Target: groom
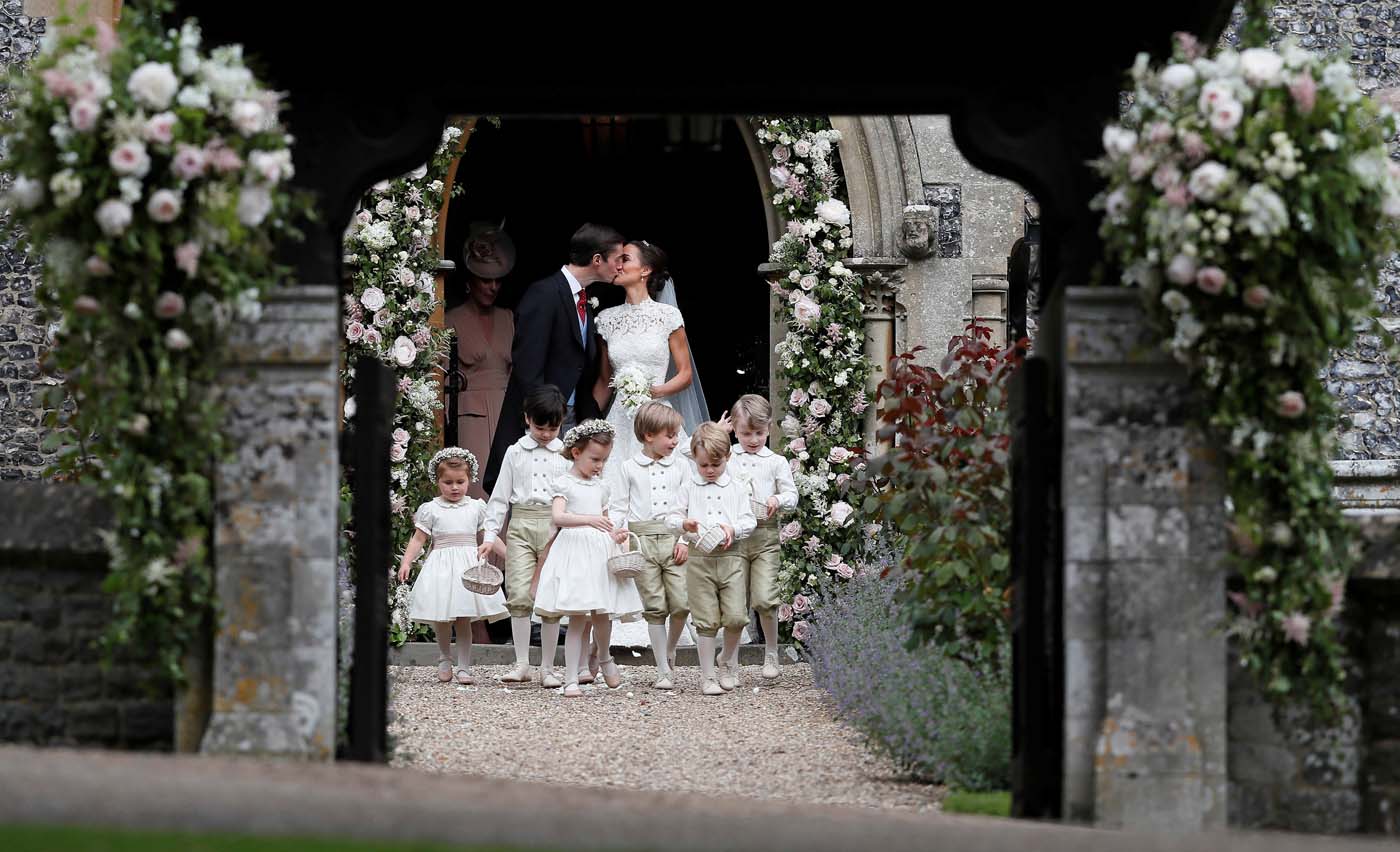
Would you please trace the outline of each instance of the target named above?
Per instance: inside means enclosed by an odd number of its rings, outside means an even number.
[[[541,384],[553,384],[565,395],[568,405],[563,429],[599,415],[599,404],[591,395],[597,375],[599,349],[595,335],[593,311],[588,304],[585,287],[594,282],[612,283],[621,272],[624,236],[610,227],[586,223],[571,236],[568,261],[559,271],[530,285],[516,308],[511,372],[483,481],[486,492],[493,490],[506,449],[524,434],[523,403],[529,392]]]

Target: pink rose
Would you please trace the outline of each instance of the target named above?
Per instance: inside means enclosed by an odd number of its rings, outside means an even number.
[[[96,101],[84,98],[74,102],[70,108],[69,113],[70,120],[74,128],[81,132],[87,132],[94,129],[101,111],[101,107]]]
[[[1306,71],[1299,74],[1289,86],[1289,92],[1299,112],[1305,115],[1310,114],[1316,103],[1317,84],[1311,73]]]
[[[398,277],[400,285],[405,287],[409,287],[413,286],[415,279],[414,273],[406,267],[398,269]]]
[[[1208,266],[1197,271],[1196,280],[1197,287],[1203,292],[1210,295],[1217,295],[1223,290],[1226,280],[1225,272],[1217,266]]]
[[[138,177],[144,177],[149,170],[150,159],[142,142],[131,140],[114,147],[109,157],[109,164],[114,172],[123,176],[134,175]]]
[[[364,341],[367,345],[376,346],[382,344],[382,337],[376,328],[371,327],[367,327],[364,332]]]
[[[396,428],[393,432],[391,436],[393,442],[399,444],[407,444],[410,439],[409,433],[404,428]]]
[[[77,94],[77,87],[73,80],[65,72],[52,68],[42,72],[41,76],[47,91],[52,98],[59,99],[67,99]]]
[[[366,330],[363,324],[357,321],[353,321],[347,324],[345,333],[348,340],[353,343],[358,342],[364,337]]]
[[[168,223],[173,221],[181,214],[182,204],[179,194],[169,189],[160,189],[151,194],[147,207],[147,213],[153,221],[160,223]]]
[[[181,143],[177,148],[171,164],[172,171],[180,178],[187,181],[199,177],[204,173],[207,163],[206,153],[201,149],[188,144]]]
[[[185,272],[188,278],[197,275],[198,265],[202,250],[200,245],[192,241],[188,241],[177,246],[174,253],[177,268]]]
[[[391,461],[396,462],[401,462],[405,460],[407,455],[407,448],[401,444],[395,444],[391,447],[390,454]]]
[[[842,558],[836,554],[830,554],[827,558],[824,565],[825,570],[835,571],[838,566],[842,563]]]
[[[799,642],[806,642],[810,637],[810,629],[807,621],[798,621],[794,622],[792,630],[793,639]]]
[[[1160,144],[1171,140],[1174,134],[1172,126],[1168,123],[1159,121],[1154,123],[1147,128],[1147,133],[1149,140],[1153,143]]]
[[[790,471],[794,476],[801,472],[801,461],[796,458],[791,458],[789,462]]]
[[[844,473],[837,475],[835,482],[838,488],[845,488],[850,479],[850,474]]]
[[[832,410],[830,403],[823,399],[813,399],[810,405],[810,410],[813,416],[820,418],[826,417]]]
[[[208,164],[221,173],[235,172],[243,166],[242,160],[236,152],[226,146],[220,138],[216,137],[206,143],[204,150]]]
[[[855,573],[854,569],[849,565],[843,562],[842,564],[837,567],[836,572],[842,579],[848,580],[854,577]]]
[[[404,209],[404,218],[409,222],[417,222],[421,217],[421,210],[416,206],[409,206]]]
[[[777,617],[780,622],[787,622],[792,620],[793,616],[793,612],[792,607],[788,604],[780,604],[778,608]]]
[[[84,295],[76,298],[73,305],[74,311],[81,315],[96,315],[101,312],[101,304],[93,297],[88,295]]]
[[[882,529],[882,525],[877,523],[868,523],[863,527],[863,531],[866,536],[872,538],[878,535]]]
[[[372,320],[373,325],[377,327],[384,328],[390,321],[391,317],[388,309],[380,309],[374,313]]]
[[[786,185],[792,176],[791,172],[785,166],[776,166],[770,169],[770,180],[773,185],[777,187],[781,187]]]
[[[802,295],[795,300],[793,308],[794,317],[803,327],[809,327],[821,317],[821,309],[820,304]]]
[[[1189,203],[1189,195],[1185,186],[1179,184],[1168,187],[1164,193],[1164,200],[1171,206],[1179,208],[1185,208]]]
[[[1298,419],[1306,410],[1306,402],[1301,393],[1296,391],[1287,391],[1278,395],[1276,402],[1276,410],[1279,415],[1288,419]]]
[[[800,407],[806,404],[809,400],[809,396],[805,390],[798,388],[790,392],[789,401],[790,407]]]
[[[143,129],[143,137],[148,141],[160,144],[169,144],[173,139],[173,132],[178,120],[174,113],[168,112],[161,112],[148,119]]]
[[[787,146],[783,145],[776,145],[772,151],[772,157],[775,162],[780,164],[785,163],[790,159],[790,152]]]
[[[1183,151],[1192,162],[1197,162],[1205,158],[1209,152],[1208,148],[1200,134],[1193,131],[1183,134],[1181,139]]]
[[[1272,299],[1272,293],[1265,285],[1255,285],[1246,289],[1243,294],[1243,300],[1246,305],[1252,309],[1260,310],[1266,307]]]
[[[828,461],[833,464],[841,464],[846,462],[852,457],[853,453],[849,450],[843,447],[838,446],[831,449],[828,456]]]
[[[155,302],[153,312],[159,319],[172,319],[184,313],[186,305],[183,297],[173,291],[163,291],[158,296]]]
[[[96,255],[92,255],[85,262],[85,267],[88,273],[95,277],[105,277],[112,274],[113,270],[111,266],[103,259]]]
[[[370,311],[377,311],[384,307],[386,302],[383,291],[376,287],[369,287],[360,295],[360,301],[363,307]]]
[[[1287,640],[1300,645],[1307,645],[1311,624],[1310,618],[1300,612],[1295,611],[1282,619],[1280,626]]]
[[[797,594],[792,601],[792,607],[794,612],[800,614],[804,614],[811,611],[811,602],[809,598],[801,594]]]
[[[799,454],[806,451],[806,443],[805,438],[801,438],[799,437],[788,444],[787,450],[794,454]]]

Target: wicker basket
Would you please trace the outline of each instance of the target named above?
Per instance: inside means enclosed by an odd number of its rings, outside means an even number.
[[[495,594],[501,588],[503,581],[503,572],[483,559],[463,570],[461,581],[464,588],[479,595],[488,596]]]
[[[719,525],[715,525],[703,529],[695,546],[703,553],[712,553],[724,543],[726,537],[724,529]]]
[[[768,516],[768,505],[766,500],[760,500],[756,498],[751,498],[750,501],[752,510],[757,520],[762,521],[766,520]]]
[[[620,579],[635,578],[642,573],[645,562],[637,535],[629,530],[628,535],[628,549],[617,553],[609,558],[607,564],[611,574]]]

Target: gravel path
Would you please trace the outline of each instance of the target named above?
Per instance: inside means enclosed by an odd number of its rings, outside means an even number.
[[[508,667],[474,666],[476,685],[468,687],[439,683],[431,667],[390,667],[392,766],[550,783],[756,797],[816,804],[836,804],[916,811],[937,811],[944,788],[908,781],[886,761],[869,753],[856,733],[833,720],[806,664],[782,666],[782,676],[770,685],[759,677],[759,666],[744,667],[740,690],[724,696],[701,696],[697,668],[679,667],[678,688],[669,693],[651,689],[654,667],[622,666],[623,686],[616,691],[585,685],[583,699],[564,699],[557,690],[498,682]],[[757,767],[769,767],[771,778],[765,783]]]

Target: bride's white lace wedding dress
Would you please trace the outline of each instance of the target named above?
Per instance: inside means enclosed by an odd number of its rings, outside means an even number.
[[[649,379],[653,386],[665,383],[670,359],[669,336],[685,323],[678,308],[648,299],[635,304],[621,304],[598,313],[595,323],[599,333],[607,343],[607,352],[614,377],[626,371],[639,371]],[[633,432],[634,413],[615,398],[606,416],[607,421],[617,429],[609,462],[625,460],[640,451],[642,445]],[[688,436],[682,428],[678,453],[684,448],[688,454]]]

